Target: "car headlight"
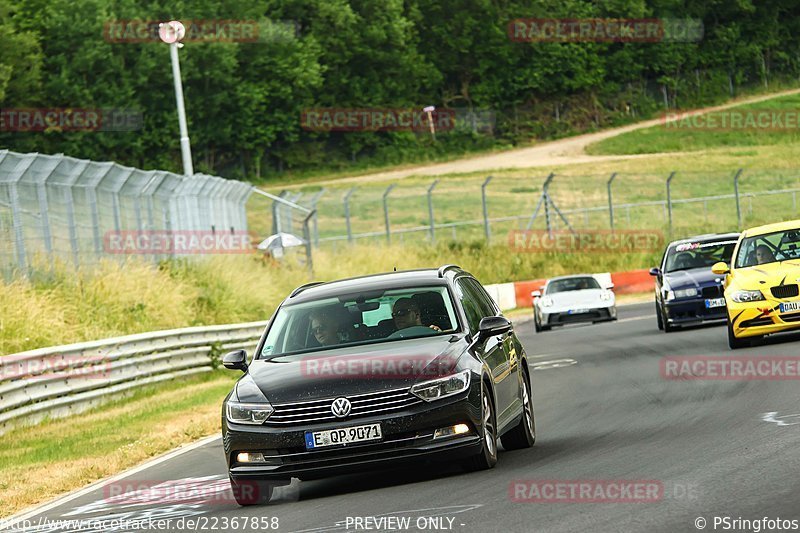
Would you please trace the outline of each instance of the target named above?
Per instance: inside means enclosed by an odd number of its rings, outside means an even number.
[[[226,417],[228,421],[232,423],[258,425],[264,423],[269,417],[273,413],[274,409],[269,403],[241,403],[230,399],[226,404]]]
[[[697,288],[686,288],[688,289],[676,290],[674,292],[674,296],[677,300],[677,298],[687,298],[697,296],[698,292]]]
[[[550,297],[543,297],[541,300],[541,306],[544,307],[550,307],[554,305],[554,300]]]
[[[410,392],[424,401],[428,402],[457,394],[467,390],[470,384],[471,374],[469,369],[447,377],[423,382],[415,385],[411,387]]]
[[[760,290],[739,290],[732,293],[731,298],[734,302],[741,303],[760,301],[765,300],[764,296]]]
[[[610,291],[602,291],[600,295],[600,299],[604,301],[610,301],[612,298],[613,293]]]
[[[675,299],[675,292],[671,290],[667,290],[665,294],[665,297],[666,301],[670,301]]]

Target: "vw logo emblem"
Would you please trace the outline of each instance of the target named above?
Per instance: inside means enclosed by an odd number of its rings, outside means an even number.
[[[352,407],[350,402],[347,398],[341,397],[334,400],[331,409],[332,414],[339,418],[343,418],[349,415]]]

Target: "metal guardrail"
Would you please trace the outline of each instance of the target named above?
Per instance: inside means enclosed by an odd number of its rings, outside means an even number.
[[[145,333],[82,343],[39,349],[0,357],[0,435],[17,426],[35,424],[46,418],[57,418],[81,412],[145,386],[184,376],[210,371],[217,365],[224,352],[241,348],[253,350],[268,321],[248,323],[188,328]]]

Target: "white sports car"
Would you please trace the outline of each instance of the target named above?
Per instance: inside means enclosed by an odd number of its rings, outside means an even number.
[[[603,288],[597,278],[589,274],[556,277],[549,280],[541,291],[533,291],[534,325],[537,332],[550,330],[554,326],[558,326],[571,323],[589,322],[593,323],[617,319],[615,296],[612,291],[613,285],[609,282]]]

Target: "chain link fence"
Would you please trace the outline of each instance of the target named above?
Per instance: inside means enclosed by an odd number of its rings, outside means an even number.
[[[152,244],[154,234],[204,233],[213,236],[247,234],[247,222],[245,204],[254,188],[244,183],[201,174],[188,177],[161,171],[145,171],[108,162],[96,162],[59,155],[23,154],[0,150],[0,270],[7,279],[18,273],[24,274],[41,261],[52,266],[56,258],[73,264],[76,268],[90,266],[102,258],[115,256],[109,245],[125,235],[149,236]],[[156,260],[174,256],[176,250],[152,246],[133,251]]]
[[[455,241],[482,240],[492,243],[507,242],[510,231],[522,229],[660,229],[675,238],[690,234],[727,231],[798,217],[797,197],[800,192],[800,169],[741,169],[731,172],[612,173],[601,175],[542,175],[530,178],[515,176],[453,177],[429,180],[409,178],[394,184],[364,184],[356,186],[311,186],[280,192],[280,196],[305,210],[273,205],[272,228],[295,228],[307,213],[315,212],[310,224],[310,239],[317,246],[340,247],[353,242],[430,243],[442,240]]]

